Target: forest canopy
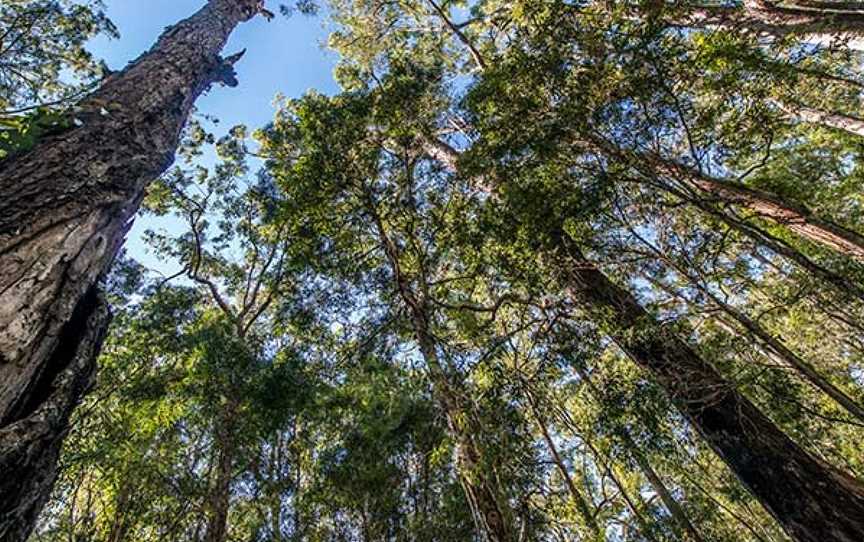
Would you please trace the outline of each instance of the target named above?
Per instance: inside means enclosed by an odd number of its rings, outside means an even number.
[[[839,1],[324,0],[286,5],[249,0],[193,1],[199,12],[165,31],[150,51],[113,73],[87,50],[94,37],[119,33],[99,0],[7,0],[0,5],[0,362],[0,541],[560,542],[861,542],[864,533],[864,3]],[[241,54],[220,56],[232,28],[253,19],[302,15],[306,25],[326,21],[339,91],[278,97],[272,121],[228,126],[193,109],[200,94],[244,84]],[[175,272],[150,269],[121,246],[134,217],[171,226],[147,229],[140,243]],[[251,48],[245,55],[281,55]]]

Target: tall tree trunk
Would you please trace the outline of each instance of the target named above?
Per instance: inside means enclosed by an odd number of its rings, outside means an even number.
[[[852,50],[864,50],[864,13],[856,10],[831,9],[828,2],[824,8],[781,6],[779,2],[763,0],[744,0],[740,7],[713,5],[702,5],[686,2],[676,4],[675,12],[666,19],[673,25],[697,28],[718,28],[737,31],[757,36],[768,36],[776,38],[795,36],[815,44],[826,46],[843,43]]]
[[[792,538],[799,542],[856,542],[864,536],[864,484],[846,473],[810,455],[793,441],[686,343],[652,317],[629,292],[617,286],[568,242],[564,231],[559,231],[543,246],[538,247],[561,276],[571,295],[581,303],[590,318],[602,328],[630,358],[650,373],[711,447]]]
[[[747,333],[759,340],[770,357],[795,369],[801,377],[817,389],[823,392],[858,420],[864,423],[864,408],[847,394],[819,373],[814,367],[744,313],[722,300],[689,271],[636,232],[631,228],[631,234],[647,247],[654,256],[667,265],[688,281],[688,283],[710,300],[714,305],[744,328]],[[652,283],[664,289],[666,288],[658,281],[648,278]]]
[[[564,463],[550,434],[548,429],[546,420],[537,405],[536,400],[531,392],[527,390],[526,394],[531,412],[537,423],[552,458],[561,475],[564,480],[573,501],[576,506],[577,510],[592,533],[595,540],[602,540],[600,529],[588,503],[588,501],[577,488],[571,476],[569,471]]]
[[[236,400],[229,398],[224,413],[219,422],[221,427],[214,433],[216,439],[215,470],[208,497],[208,518],[204,542],[226,542],[228,533],[228,517],[230,506],[231,485],[233,481],[234,473],[233,469],[236,446],[235,437]]]
[[[126,537],[129,525],[127,514],[129,513],[129,506],[132,488],[130,483],[125,479],[120,481],[120,486],[114,499],[114,506],[113,517],[111,527],[107,538],[107,542],[122,542]]]
[[[103,323],[101,304],[86,300],[86,295],[112,262],[147,186],[171,164],[182,128],[197,97],[217,80],[236,85],[230,63],[218,56],[233,28],[261,11],[261,0],[211,0],[199,12],[165,31],[151,50],[111,77],[94,93],[80,102],[72,129],[40,141],[33,149],[0,163],[0,329],[0,432],[23,439],[13,447],[28,450],[32,457],[41,455],[44,468],[36,476],[53,471],[54,446],[58,446],[67,423],[54,419],[52,433],[32,438],[26,429],[40,423],[40,408],[47,407],[61,388],[55,377],[71,367],[76,352],[99,353],[81,340],[92,340],[103,332],[86,335],[85,322]],[[0,506],[0,527],[35,517],[50,485],[26,479],[26,470],[20,470],[21,483],[5,488]],[[0,464],[14,463],[12,448],[4,447],[0,454]],[[31,527],[21,524],[14,531],[24,535]],[[81,395],[66,405],[70,411]],[[92,369],[92,361],[82,367]]]
[[[802,205],[786,201],[776,194],[748,187],[740,183],[708,176],[686,166],[664,158],[637,152],[629,152],[599,137],[594,137],[583,143],[596,152],[633,164],[637,170],[650,177],[667,176],[680,182],[699,193],[726,204],[732,204],[746,209],[761,217],[785,226],[795,233],[816,244],[864,263],[864,235],[814,215],[809,209]],[[695,197],[685,198],[704,211],[724,220],[730,226],[811,271],[821,276],[839,288],[864,299],[864,289],[841,276],[821,267],[793,248],[776,239],[769,239],[764,235],[756,235],[753,230],[736,223],[727,216],[711,210],[710,203]],[[436,160],[449,169],[456,171],[460,152],[445,142],[431,137],[419,137],[418,143],[429,157]],[[488,178],[482,177],[475,180],[479,187],[489,192],[494,190]],[[680,191],[670,186],[669,191],[681,197]]]
[[[864,137],[864,119],[852,115],[826,111],[820,109],[797,104],[780,104],[780,107],[790,119],[805,123],[817,125],[846,132],[853,135]]]
[[[654,530],[645,518],[636,502],[630,496],[625,486],[618,478],[612,458],[598,449],[587,436],[586,432],[581,429],[566,409],[558,406],[557,411],[557,418],[574,432],[579,435],[594,457],[596,464],[604,469],[615,485],[637,523],[641,534],[648,540],[652,542],[656,541]],[[649,508],[644,501],[641,494],[637,491],[635,498],[644,510]],[[580,369],[580,375],[584,373]]]
[[[563,232],[549,254],[569,287],[570,293],[579,300],[590,317],[639,365],[652,374],[684,415],[742,482],[760,501],[792,538],[800,542],[853,542],[864,537],[864,484],[844,472],[810,455],[795,443],[682,340],[656,321],[630,294],[613,283],[565,240]]]
[[[29,536],[39,513],[49,496],[58,473],[57,464],[63,439],[66,434],[71,413],[92,384],[96,366],[96,359],[110,321],[108,305],[93,286],[78,305],[67,325],[61,329],[59,341],[66,346],[63,350],[55,350],[48,362],[47,375],[32,392],[38,400],[27,406],[28,415],[15,423],[0,428],[0,523],[0,540],[12,542],[24,541]]]
[[[392,271],[397,292],[407,307],[420,352],[429,371],[433,387],[434,398],[446,415],[450,434],[455,443],[456,471],[480,535],[485,537],[491,542],[517,542],[517,536],[513,521],[514,515],[502,498],[502,493],[495,479],[483,472],[481,448],[476,444],[475,436],[481,433],[482,428],[476,421],[472,408],[464,396],[465,390],[461,382],[454,381],[451,374],[444,366],[439,358],[434,337],[430,326],[428,301],[423,294],[415,291],[402,271],[398,248],[389,235],[378,212],[376,203],[367,191],[366,209],[372,219]]]
[[[628,455],[637,465],[663,503],[667,510],[685,534],[686,538],[691,542],[704,542],[704,539],[699,531],[691,521],[685,510],[669,490],[655,470],[646,456],[633,439],[626,427],[622,427],[617,433],[623,441]],[[576,365],[576,369],[582,380],[588,387],[592,396],[602,404],[603,394],[585,370]]]
[[[653,173],[669,176],[722,202],[741,206],[759,216],[776,222],[814,243],[864,263],[864,235],[818,217],[803,205],[789,202],[774,194],[746,186],[737,182],[711,177],[686,166],[658,157],[640,153],[632,157],[636,160],[642,161],[651,168]],[[621,152],[612,150],[613,155]]]
[[[767,248],[780,256],[794,263],[800,268],[830,284],[840,292],[864,300],[864,289],[858,284],[814,261],[801,252],[784,241],[745,220],[732,216],[723,210],[719,209],[710,202],[700,197],[689,197],[685,194],[670,189],[670,192],[690,203],[708,215],[713,217],[722,222],[731,229],[752,241],[757,245]]]
[[[627,433],[623,433],[629,454],[636,462],[640,469],[646,477],[649,483],[681,529],[685,534],[687,539],[693,542],[703,542],[704,540],[696,527],[690,520],[685,510],[672,494],[646,457]]]

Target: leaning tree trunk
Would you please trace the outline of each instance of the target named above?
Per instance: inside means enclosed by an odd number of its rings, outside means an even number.
[[[66,433],[69,415],[92,384],[96,366],[96,359],[110,319],[108,306],[96,288],[92,287],[81,301],[67,324],[59,332],[59,339],[69,346],[61,350],[54,350],[47,362],[46,377],[40,380],[34,392],[42,399],[32,415],[0,429],[0,515],[0,540],[12,542],[26,540],[42,507],[49,496],[57,474],[57,466],[61,445]]]
[[[582,495],[573,480],[568,469],[565,464],[549,431],[547,422],[539,407],[533,394],[529,390],[526,394],[528,405],[549,451],[551,457],[564,481],[578,512],[591,532],[593,540],[599,540],[604,538],[586,497]]]
[[[51,486],[57,453],[70,413],[86,388],[85,384],[65,385],[89,379],[94,361],[80,356],[96,357],[107,319],[94,287],[115,256],[148,184],[171,164],[179,136],[197,97],[216,81],[236,84],[230,63],[218,56],[233,28],[262,10],[261,0],[211,0],[200,11],[164,32],[152,49],[118,73],[110,76],[98,90],[78,104],[69,130],[39,142],[33,149],[0,164],[0,391],[0,464],[4,475],[0,509],[0,540],[24,540]]]
[[[855,542],[864,539],[864,484],[848,474],[812,456],[800,447],[685,342],[651,316],[630,293],[616,285],[569,243],[564,232],[560,230],[539,248],[549,263],[557,269],[570,294],[579,301],[592,321],[598,324],[625,353],[652,376],[717,454],[796,542]],[[444,144],[427,153],[430,157],[445,156],[444,167],[458,166],[458,152]],[[489,186],[490,180],[483,177],[478,183]]]
[[[627,151],[598,136],[584,142],[597,151],[613,158],[628,161],[639,171],[648,176],[667,176],[721,203],[736,205],[746,209],[758,216],[784,226],[793,232],[811,242],[864,263],[864,235],[815,215],[807,207],[787,200],[776,194],[747,186],[739,182],[713,177],[684,165],[655,154]]]
[[[793,539],[799,542],[855,542],[864,538],[864,484],[842,471],[810,455],[794,442],[695,351],[666,327],[661,325],[626,291],[616,285],[565,241],[563,232],[549,252],[573,296],[580,300],[588,315],[639,365],[652,374],[684,415],[742,482],[753,493]]]

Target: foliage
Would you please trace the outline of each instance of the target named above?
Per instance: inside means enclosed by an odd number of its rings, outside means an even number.
[[[64,454],[65,471],[36,540],[206,540],[219,521],[228,526],[226,540],[558,541],[786,540],[783,528],[706,441],[664,381],[629,358],[626,344],[659,334],[677,337],[809,454],[860,477],[864,469],[862,418],[846,405],[864,403],[863,262],[799,227],[800,221],[861,239],[860,133],[832,120],[861,116],[859,61],[848,49],[824,47],[796,34],[759,37],[732,27],[685,24],[689,4],[476,0],[333,0],[326,11],[336,25],[329,44],[341,55],[336,74],[344,90],[331,97],[314,92],[282,101],[273,122],[255,131],[238,125],[219,139],[200,122],[190,125],[181,144],[182,164],[150,186],[146,210],[171,221],[171,231],[148,232],[147,241],[160,257],[177,265],[176,275],[158,280],[124,259],[109,283],[119,314],[101,361],[101,381],[81,410]],[[586,269],[609,278],[634,304],[591,307],[573,279]],[[45,111],[26,133],[56,121]],[[720,183],[752,199],[705,188]],[[780,219],[765,210],[773,204],[793,214]],[[580,255],[568,269],[561,253]],[[501,515],[498,534],[488,510]],[[646,314],[625,313],[640,304]]]

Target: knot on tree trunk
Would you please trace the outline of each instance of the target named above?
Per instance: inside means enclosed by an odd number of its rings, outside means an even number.
[[[242,22],[243,21],[247,21],[260,14],[270,21],[274,16],[274,14],[265,8],[265,0],[211,0],[212,2],[221,3],[227,2],[240,12]]]

